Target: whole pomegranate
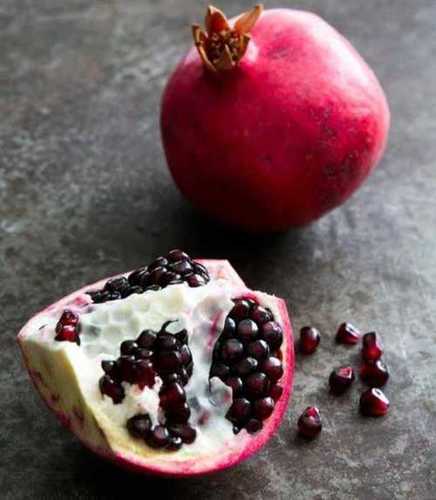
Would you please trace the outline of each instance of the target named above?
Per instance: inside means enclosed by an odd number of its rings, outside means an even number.
[[[286,9],[264,10],[259,6],[229,22],[221,11],[213,7],[208,7],[205,32],[196,24],[193,28],[195,45],[181,61],[168,81],[163,97],[161,112],[161,130],[167,161],[172,175],[183,194],[196,206],[215,218],[250,231],[280,231],[290,226],[309,223],[341,204],[358,188],[380,159],[386,145],[390,116],[385,96],[376,76],[348,41],[322,19],[312,13]]]
[[[285,304],[281,299],[248,289],[227,261],[213,260],[194,261],[182,250],[173,250],[144,267],[81,289],[53,304],[32,318],[19,333],[18,339],[29,374],[42,397],[63,423],[90,449],[120,465],[140,471],[170,476],[191,476],[220,470],[235,465],[261,448],[277,429],[283,417],[292,388],[294,365],[292,331]]]

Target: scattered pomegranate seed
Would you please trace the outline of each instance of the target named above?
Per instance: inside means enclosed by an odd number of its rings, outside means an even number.
[[[329,378],[329,383],[331,392],[336,395],[340,395],[344,393],[351,385],[355,379],[355,376],[353,368],[348,366],[339,368],[332,371]]]
[[[361,332],[357,329],[350,323],[344,321],[339,327],[336,336],[336,341],[341,344],[350,345],[356,345],[359,341],[361,336]]]
[[[65,324],[67,325],[62,325],[62,327],[60,328],[56,328],[57,332],[57,336],[56,334],[55,339],[57,341],[65,341],[77,343],[79,346],[80,344],[80,338],[76,330],[76,326],[75,325]]]
[[[360,371],[360,377],[362,381],[366,384],[371,387],[383,387],[387,382],[389,378],[389,373],[386,364],[382,360],[378,360],[374,362],[366,362],[362,364]]]
[[[366,416],[375,417],[384,416],[388,411],[390,405],[389,401],[385,395],[380,389],[376,388],[371,388],[366,391],[361,395],[360,400],[360,410],[362,415]]]
[[[312,327],[306,326],[301,329],[300,334],[300,351],[304,354],[308,355],[313,354],[316,350],[320,342],[320,334],[317,329]]]
[[[383,355],[383,350],[376,333],[374,332],[364,334],[363,339],[362,356],[365,361],[376,361]]]
[[[298,421],[298,430],[300,434],[306,438],[311,439],[316,437],[320,432],[322,428],[321,416],[318,407],[307,407],[299,418]]]

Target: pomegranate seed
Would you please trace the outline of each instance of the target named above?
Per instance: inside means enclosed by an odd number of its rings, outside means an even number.
[[[160,399],[160,404],[162,408],[167,409],[175,409],[186,401],[186,396],[185,392],[183,388],[180,384],[176,383],[171,383],[173,384],[164,385],[161,389],[159,393]]]
[[[136,342],[137,342],[138,346],[142,348],[148,349],[152,348],[156,340],[157,336],[157,335],[154,331],[150,330],[144,330],[139,336]]]
[[[230,370],[228,366],[224,364],[218,363],[219,364],[214,364],[211,370],[210,378],[211,377],[217,377],[223,380],[229,375],[230,371]]]
[[[339,395],[343,394],[351,385],[355,379],[354,371],[352,367],[342,367],[332,371],[329,378],[330,389],[333,394]]]
[[[152,429],[148,434],[145,441],[150,447],[158,449],[165,447],[169,444],[170,436],[166,427],[158,425]]]
[[[126,355],[134,355],[138,347],[137,343],[134,341],[130,340],[126,340],[121,343],[120,348],[121,354]]]
[[[229,316],[235,320],[242,320],[249,317],[252,305],[250,301],[242,299],[236,301],[235,302],[234,300],[235,304],[232,310],[230,311]]]
[[[366,416],[377,417],[386,415],[388,411],[390,404],[384,393],[380,389],[376,388],[371,388],[366,391],[361,395],[360,400],[360,410],[362,415]]]
[[[320,342],[320,334],[317,329],[312,327],[306,326],[301,329],[300,334],[300,350],[303,354],[308,355],[313,354],[316,350]]]
[[[320,432],[322,428],[322,425],[320,413],[317,407],[307,407],[299,418],[298,421],[298,430],[301,435],[307,438],[311,439],[316,437]]]
[[[339,327],[336,336],[336,341],[341,344],[350,345],[356,345],[359,341],[361,336],[361,332],[357,329],[350,323],[344,321]]]
[[[254,358],[259,361],[260,360],[264,359],[269,356],[270,350],[268,345],[266,341],[264,340],[256,340],[256,341],[249,343],[247,347],[247,352],[249,356]]]
[[[251,313],[251,319],[255,321],[256,323],[261,325],[267,322],[272,320],[273,318],[271,311],[259,305],[255,305]]]
[[[367,362],[362,364],[360,371],[360,377],[362,381],[366,384],[371,387],[380,387],[384,386],[387,382],[389,378],[389,373],[386,364],[380,359],[374,362]]]
[[[247,420],[250,415],[251,411],[251,405],[250,401],[244,398],[240,398],[234,400],[227,414],[227,418],[232,422],[236,424],[243,424]]]
[[[273,385],[270,390],[269,393],[269,394],[274,400],[276,402],[279,400],[283,392],[283,388],[279,385]]]
[[[169,443],[166,448],[167,450],[172,451],[176,451],[180,449],[182,447],[183,443],[182,439],[180,437],[174,437],[176,436],[170,437],[169,442]]]
[[[249,357],[247,357],[238,362],[233,368],[235,373],[240,376],[246,376],[251,373],[257,370],[258,362],[255,358]]]
[[[259,330],[257,324],[253,320],[249,319],[245,319],[240,321],[237,327],[237,335],[241,341],[246,342],[254,341],[256,339]]]
[[[109,375],[105,375],[99,380],[99,385],[101,393],[108,396],[112,399],[114,404],[120,404],[124,398],[125,394],[124,390],[121,384],[118,383],[111,379]]]
[[[243,390],[243,383],[241,378],[239,377],[228,377],[225,383],[232,389],[233,396],[238,396],[242,394]]]
[[[76,326],[67,324],[61,327],[57,333],[56,337],[55,335],[55,340],[60,341],[65,341],[77,343],[79,346],[80,344],[80,338],[76,330]]]
[[[261,421],[257,419],[252,418],[247,422],[246,426],[245,426],[248,433],[253,434],[257,432],[262,429],[263,425]]]
[[[263,420],[269,417],[272,413],[274,409],[275,404],[274,400],[270,397],[265,397],[255,401],[253,407],[253,412],[254,416],[260,420]]]
[[[75,325],[77,324],[79,320],[79,315],[74,312],[70,310],[64,310],[59,320],[59,323],[63,325]]]
[[[283,367],[281,361],[277,358],[271,356],[264,361],[261,366],[261,370],[267,375],[272,382],[275,382],[282,377],[283,373]]]
[[[238,360],[242,357],[244,349],[242,343],[236,339],[228,339],[222,344],[221,351],[221,357],[224,362],[234,362]]]
[[[172,435],[178,437],[182,439],[183,443],[190,444],[195,441],[196,435],[196,430],[190,426],[186,424],[175,424],[170,426],[169,425],[169,430]]]
[[[383,350],[376,333],[374,332],[364,334],[363,339],[362,356],[365,361],[376,361],[383,355]]]
[[[261,333],[261,337],[269,344],[270,348],[274,350],[279,348],[281,346],[283,339],[283,335],[281,326],[277,322],[273,321],[270,321],[262,325]]]
[[[268,393],[270,386],[270,382],[266,374],[261,372],[257,372],[249,375],[245,380],[245,390],[247,394],[250,398],[257,399],[263,397]]]
[[[137,414],[129,419],[127,422],[127,428],[129,432],[133,437],[140,438],[146,438],[151,428],[151,420],[148,414]]]
[[[189,407],[187,403],[183,403],[176,407],[177,408],[172,408],[166,412],[166,417],[168,421],[172,424],[185,424],[188,420],[190,416],[191,412]]]

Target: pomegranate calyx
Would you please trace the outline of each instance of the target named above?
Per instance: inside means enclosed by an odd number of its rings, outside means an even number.
[[[248,11],[240,15],[232,27],[222,11],[212,6],[208,7],[205,22],[206,31],[203,31],[197,23],[192,26],[192,30],[194,41],[201,59],[205,67],[212,72],[228,71],[236,67],[246,52],[250,39],[249,31],[251,30],[262,13],[263,9],[263,4],[258,4]]]

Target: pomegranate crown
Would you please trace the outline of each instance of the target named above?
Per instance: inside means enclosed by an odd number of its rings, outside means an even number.
[[[263,4],[258,4],[250,10],[240,15],[232,27],[222,11],[212,6],[208,7],[205,19],[205,30],[204,32],[198,24],[193,24],[192,29],[194,41],[202,61],[206,68],[213,72],[227,71],[232,69],[237,65],[244,55],[247,49],[251,37],[249,33],[262,13],[263,9]]]

